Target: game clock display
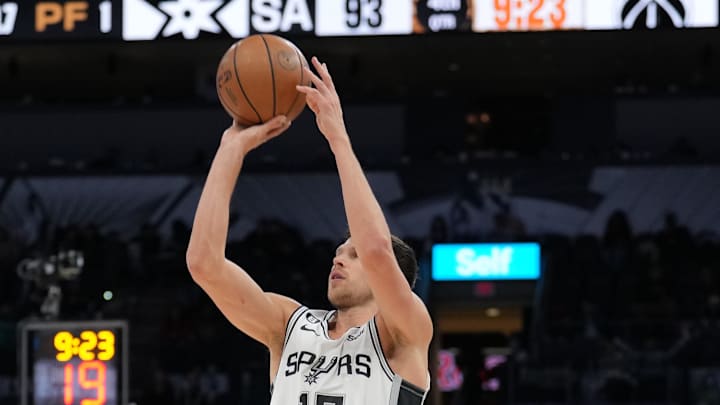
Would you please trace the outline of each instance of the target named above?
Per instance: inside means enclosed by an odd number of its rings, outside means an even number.
[[[271,33],[283,36],[346,36],[430,34],[443,31],[465,32],[568,30],[680,29],[719,26],[718,0],[676,0],[672,1],[634,0],[0,0],[0,40],[37,41],[51,40],[98,39],[133,41],[150,41],[166,39],[193,40],[219,36],[241,38],[260,33]]]
[[[20,345],[21,349],[20,366],[21,405],[127,405],[127,391],[128,372],[127,323],[123,321],[95,321],[49,322],[36,321],[21,323],[20,328]]]

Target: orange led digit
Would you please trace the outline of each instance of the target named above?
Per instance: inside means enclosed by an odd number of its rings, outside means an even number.
[[[73,364],[66,364],[64,368],[64,405],[72,405],[73,399]]]
[[[563,27],[565,23],[566,15],[565,4],[565,0],[558,0],[553,11],[550,16],[551,21],[555,29],[559,29]]]
[[[496,11],[495,16],[495,20],[500,30],[507,30],[511,17],[511,0],[494,0],[495,9]]]
[[[529,15],[528,20],[528,28],[531,30],[542,30],[544,27],[544,21],[540,13],[541,9],[543,8],[544,2],[543,0],[534,0],[534,4],[532,10]]]
[[[104,405],[106,402],[106,367],[104,363],[96,360],[97,361],[85,361],[80,364],[78,370],[78,381],[80,386],[85,389],[96,389],[96,397],[93,399],[82,399],[80,405]],[[94,379],[90,374],[90,370],[96,370],[95,377]]]

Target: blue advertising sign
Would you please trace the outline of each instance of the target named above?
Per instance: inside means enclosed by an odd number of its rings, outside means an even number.
[[[540,278],[540,246],[536,243],[482,243],[478,244],[437,244],[432,247],[432,278],[436,281],[518,280],[534,280]]]

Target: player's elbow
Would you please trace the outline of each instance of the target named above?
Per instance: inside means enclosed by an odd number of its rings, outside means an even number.
[[[212,273],[212,269],[216,269],[219,265],[218,260],[213,258],[211,254],[200,249],[189,247],[186,252],[186,265],[193,279],[197,282],[208,279]]]
[[[193,276],[202,272],[206,269],[206,260],[204,256],[196,249],[188,248],[186,252],[186,264],[189,271]]]

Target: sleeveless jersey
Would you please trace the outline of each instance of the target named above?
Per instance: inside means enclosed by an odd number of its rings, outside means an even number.
[[[382,351],[374,318],[362,326],[351,328],[335,341],[328,336],[328,322],[336,311],[312,310],[301,305],[289,319],[279,368],[273,384],[270,405],[420,405],[424,402],[426,391],[404,380],[392,371]]]

